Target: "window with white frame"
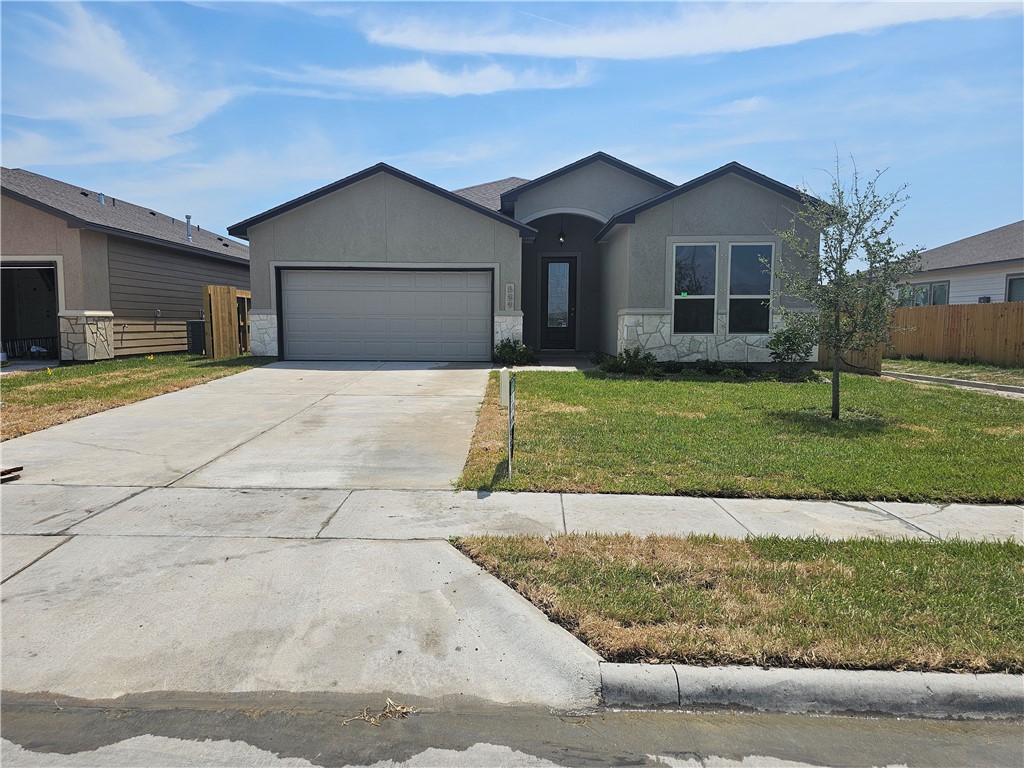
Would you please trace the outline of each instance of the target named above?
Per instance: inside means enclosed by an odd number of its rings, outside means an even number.
[[[728,327],[729,334],[764,334],[769,333],[773,246],[769,244],[744,244],[730,245]]]
[[[908,292],[903,302],[905,306],[948,305],[949,281],[909,284]]]
[[[1006,302],[1024,302],[1024,274],[1019,275],[1008,275],[1006,289]]]
[[[715,299],[717,283],[717,244],[676,244],[674,250],[673,334],[713,334],[715,330]]]

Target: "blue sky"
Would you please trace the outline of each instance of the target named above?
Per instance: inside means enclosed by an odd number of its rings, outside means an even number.
[[[785,183],[825,192],[837,150],[845,164],[852,155],[863,172],[888,167],[889,184],[909,183],[911,199],[898,224],[897,237],[908,245],[934,246],[1024,218],[1024,24],[1021,3],[532,3],[27,3],[4,0],[2,12],[2,161],[6,167],[21,167],[167,212],[223,233],[228,225],[382,160],[444,187],[455,188],[509,176],[535,177],[600,149],[679,184],[734,159]]]

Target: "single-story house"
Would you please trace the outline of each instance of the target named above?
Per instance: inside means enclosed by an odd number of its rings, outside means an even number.
[[[382,162],[229,227],[229,234],[249,241],[252,282],[251,333],[253,353],[297,360],[489,360],[493,345],[504,337],[519,339],[539,351],[618,351],[639,345],[664,360],[717,360],[768,363],[767,336],[779,321],[779,305],[786,302],[775,268],[783,247],[775,232],[790,227],[794,212],[805,200],[799,191],[734,162],[678,186],[600,151],[529,182],[515,177],[450,192]],[[816,243],[817,234],[801,232]]]
[[[23,356],[33,345],[62,360],[100,360],[122,355],[185,350],[187,345],[186,321],[202,318],[204,284],[230,285],[249,290],[248,249],[245,245],[157,211],[24,170],[3,168],[0,240],[0,306],[2,310],[2,345],[9,357]]]
[[[921,255],[920,269],[905,280],[910,289],[905,303],[911,306],[975,303],[990,303],[1008,301],[1024,301],[1024,220],[925,251]]]

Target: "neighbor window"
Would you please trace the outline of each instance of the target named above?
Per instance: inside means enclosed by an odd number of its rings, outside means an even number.
[[[730,250],[728,330],[729,334],[765,334],[769,332],[770,317],[771,275],[773,248],[772,244],[732,244]]]
[[[677,244],[674,253],[674,304],[673,333],[710,334],[715,333],[715,300],[717,269],[717,245],[691,245]]]
[[[908,300],[904,302],[912,306],[948,305],[949,281],[914,284],[909,285],[909,293]]]
[[[1011,302],[1024,302],[1024,275],[1012,275],[1007,277],[1006,301]]]

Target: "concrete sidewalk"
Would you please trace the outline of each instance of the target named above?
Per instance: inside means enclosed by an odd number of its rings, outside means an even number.
[[[440,699],[540,705],[562,709],[588,708],[608,699],[600,657],[505,585],[472,563],[443,540],[455,535],[588,531],[648,533],[709,533],[737,537],[753,534],[910,537],[1024,540],[1024,506],[924,505],[769,500],[430,491],[31,485],[20,481],[3,486],[2,541],[4,620],[4,689],[106,700],[139,691],[189,692],[334,691],[351,694],[391,692]],[[936,712],[960,706],[960,690],[932,705]],[[637,667],[632,701],[647,690],[645,669]],[[662,691],[649,704],[661,704]]]
[[[579,532],[679,535],[708,534],[739,538],[749,535],[820,536],[836,539],[859,537],[995,540],[1011,539],[1024,544],[1024,505],[915,504],[894,502],[848,502],[772,499],[731,499],[622,495],[457,492],[432,490],[355,490],[101,486],[32,485],[18,482],[4,486],[2,531],[6,535],[257,537],[312,539],[422,540],[481,534],[536,534]]]

